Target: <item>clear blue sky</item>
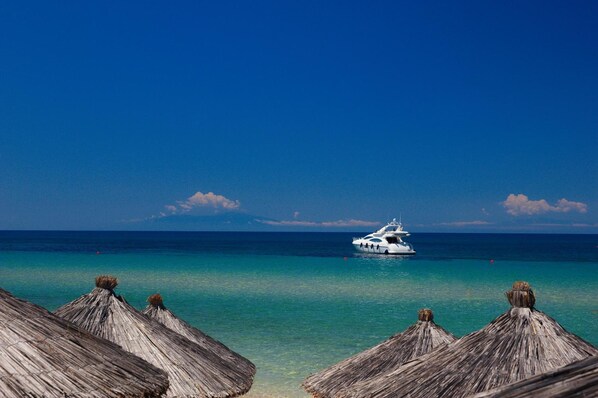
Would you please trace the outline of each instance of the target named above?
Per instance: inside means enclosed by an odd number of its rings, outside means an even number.
[[[248,216],[271,220],[270,228],[371,229],[370,224],[400,215],[413,231],[518,231],[598,233],[598,3],[593,1],[465,2],[332,2],[303,0],[234,2],[204,1],[2,2],[0,11],[0,229],[164,229],[170,224],[148,221],[211,215]]]

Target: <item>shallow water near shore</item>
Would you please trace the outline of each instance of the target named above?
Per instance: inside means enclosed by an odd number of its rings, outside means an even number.
[[[149,294],[162,293],[165,305],[182,318],[254,362],[259,370],[249,397],[307,397],[299,384],[308,375],[373,345],[406,328],[417,320],[417,311],[424,307],[432,308],[437,323],[459,337],[479,329],[509,308],[504,293],[516,279],[529,281],[536,293],[536,307],[554,318],[567,329],[598,346],[598,235],[506,235],[418,234],[409,238],[418,252],[414,257],[371,256],[354,253],[350,244],[352,234],[189,233],[73,232],[0,232],[0,287],[51,310],[90,291],[96,275],[109,274],[119,277],[117,292],[138,309],[144,308]]]

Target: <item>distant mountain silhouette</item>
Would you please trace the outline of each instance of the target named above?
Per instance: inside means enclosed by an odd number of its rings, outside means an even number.
[[[351,231],[370,231],[376,227],[353,225],[334,225],[334,223],[328,223],[293,221],[281,221],[276,219],[254,215],[236,211],[229,211],[210,215],[202,214],[175,214],[149,218],[144,220],[130,221],[125,224],[120,224],[120,229],[147,231],[260,231],[290,231],[295,232],[308,231],[332,231],[336,232]]]
[[[137,223],[136,226],[146,229],[165,230],[176,230],[227,231],[254,231],[265,230],[263,231],[275,230],[276,228],[259,221],[274,221],[273,219],[237,212],[226,212],[213,215],[173,215],[150,219]]]

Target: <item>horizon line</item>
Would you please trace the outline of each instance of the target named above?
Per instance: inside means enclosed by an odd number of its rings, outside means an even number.
[[[349,231],[329,230],[303,230],[299,231],[287,230],[281,230],[277,231],[269,230],[124,230],[102,229],[0,229],[0,233],[11,232],[91,232],[114,233],[271,233],[315,233],[330,234],[334,233],[339,234],[362,233],[365,231]],[[548,232],[496,231],[492,232],[488,231],[422,231],[409,234],[477,234],[481,235],[485,234],[524,235],[598,235],[598,232],[591,233],[589,232]]]

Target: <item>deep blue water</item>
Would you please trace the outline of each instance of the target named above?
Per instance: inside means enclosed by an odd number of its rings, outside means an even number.
[[[59,252],[144,253],[157,252],[210,253],[326,257],[340,257],[357,255],[349,243],[352,237],[365,235],[361,233],[339,233],[209,232],[119,232],[89,231],[78,232],[62,231],[0,231],[0,251],[36,251]],[[538,261],[565,261],[598,262],[598,235],[516,234],[476,234],[418,233],[406,239],[415,246],[417,253],[413,260],[448,259],[484,259]]]

